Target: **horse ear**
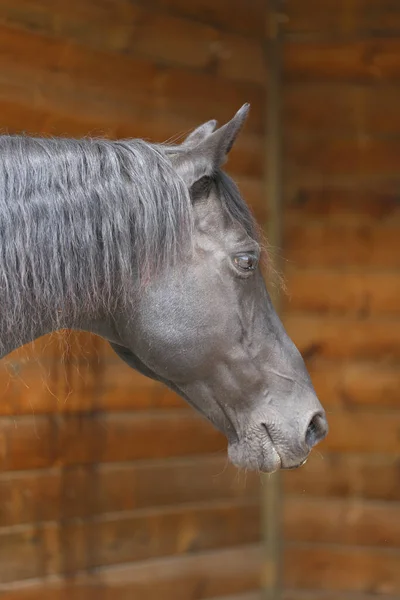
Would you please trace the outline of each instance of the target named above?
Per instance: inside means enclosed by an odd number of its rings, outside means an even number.
[[[181,145],[181,148],[192,148],[196,146],[207,137],[213,133],[217,124],[217,120],[211,120],[196,128],[195,130],[191,132]]]
[[[250,104],[245,104],[228,123],[206,137],[194,147],[189,147],[188,150],[175,155],[174,166],[178,173],[184,180],[188,187],[190,187],[204,176],[212,176],[214,172],[224,164],[231,149],[248,115]]]

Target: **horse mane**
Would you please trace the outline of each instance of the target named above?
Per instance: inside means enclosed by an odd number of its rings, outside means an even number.
[[[82,312],[83,305],[88,314],[94,314],[99,307],[112,311],[119,302],[125,302],[132,291],[132,281],[146,283],[161,269],[176,262],[191,248],[194,226],[189,192],[167,158],[174,147],[160,144],[151,144],[139,139],[114,141],[102,139],[33,138],[24,136],[0,136],[0,297],[3,311],[13,328],[29,303],[39,304],[48,310],[47,318],[53,321],[55,312],[67,309],[70,319]],[[251,213],[230,178],[219,171],[214,177],[227,214],[242,225],[251,236],[257,234]]]

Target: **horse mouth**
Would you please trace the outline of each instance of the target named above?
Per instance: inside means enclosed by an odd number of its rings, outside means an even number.
[[[297,464],[292,466],[286,466],[288,467],[282,466],[282,470],[294,470],[300,468],[306,464],[308,459],[308,455],[306,458]]]

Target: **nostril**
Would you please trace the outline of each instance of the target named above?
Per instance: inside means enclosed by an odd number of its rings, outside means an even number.
[[[321,413],[316,413],[318,414],[314,415],[309,424],[307,429],[305,439],[307,447],[311,450],[314,446],[324,439],[328,431],[328,427],[326,419]]]

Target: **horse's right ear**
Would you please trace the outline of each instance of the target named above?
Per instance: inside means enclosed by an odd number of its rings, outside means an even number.
[[[185,182],[188,187],[191,187],[204,176],[211,176],[224,164],[231,149],[245,121],[248,114],[250,105],[245,103],[231,120],[223,126],[214,132],[207,135],[197,145],[193,146],[189,144],[187,152],[183,143],[183,151],[176,154],[173,160],[174,167]],[[196,133],[197,129],[192,135]]]

